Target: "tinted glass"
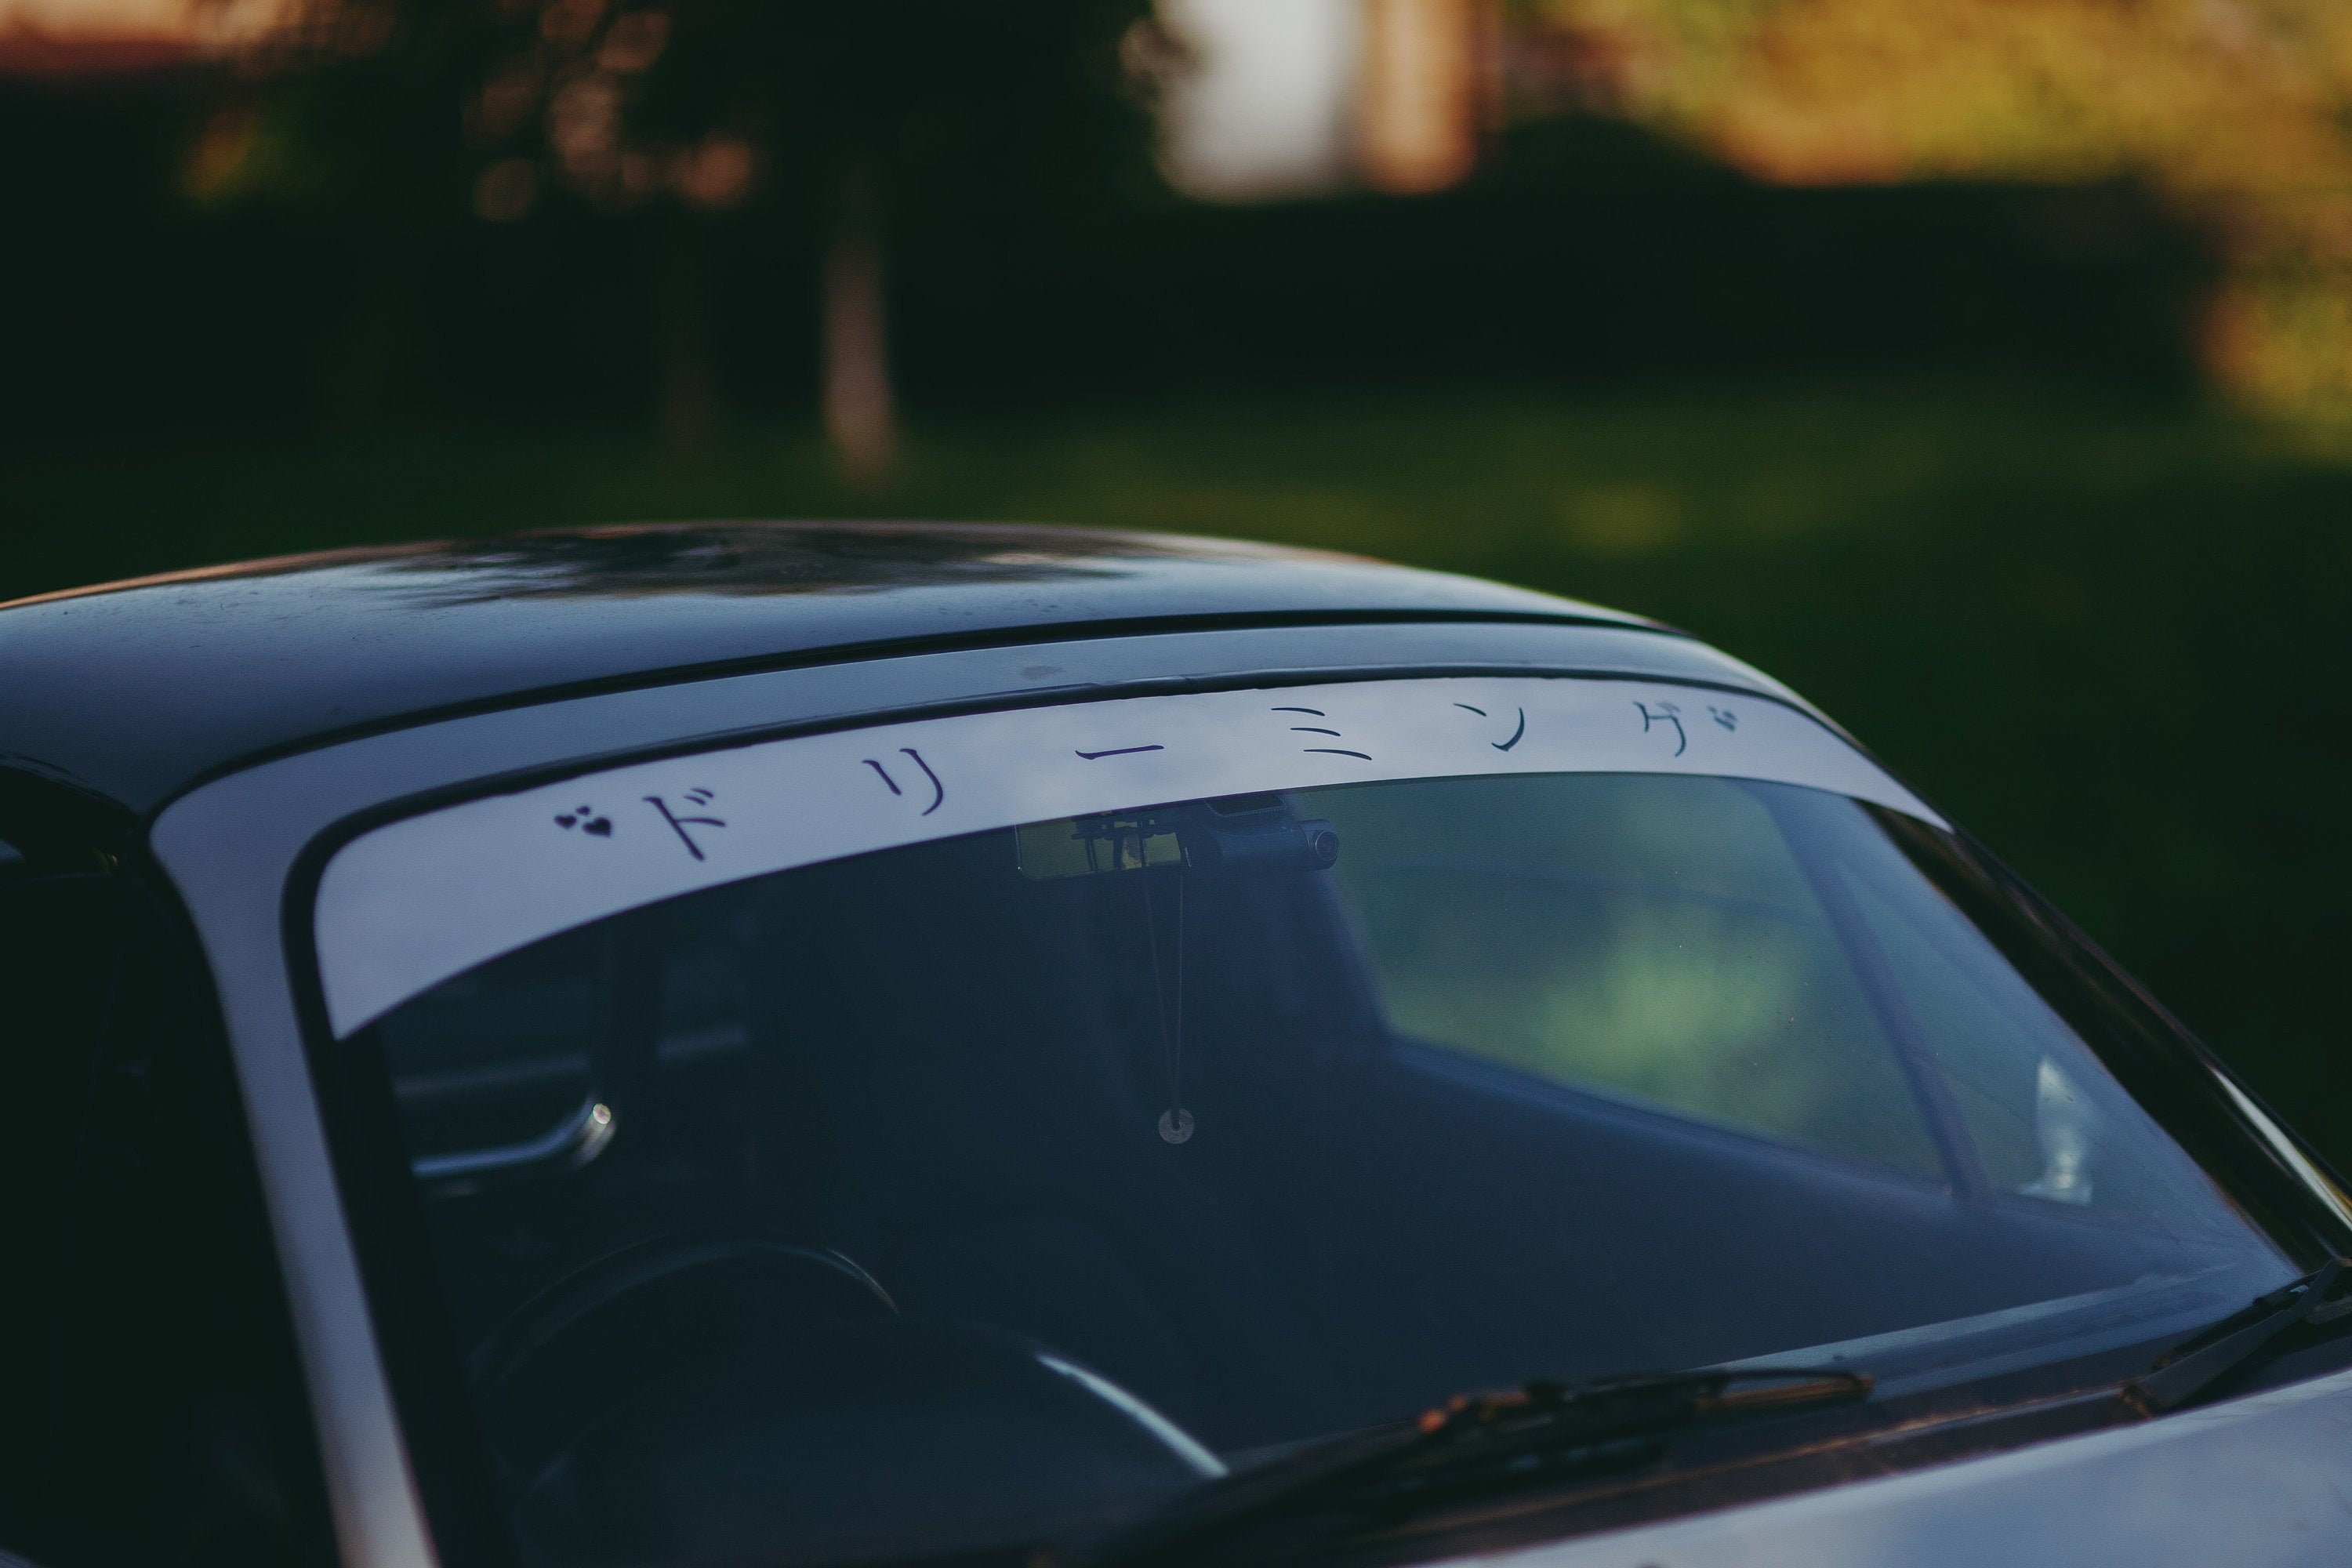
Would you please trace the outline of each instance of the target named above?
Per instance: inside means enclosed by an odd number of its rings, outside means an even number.
[[[60,1372],[56,1352],[66,1312],[62,1281],[70,1259],[80,1137],[97,1062],[98,1040],[116,961],[113,888],[101,877],[70,874],[0,883],[0,1105],[5,1106],[5,1137],[0,1137],[0,1255],[7,1259],[8,1281],[0,1290],[0,1547],[26,1551],[48,1544],[42,1529],[47,1463]],[[0,878],[10,868],[0,857]]]
[[[0,1292],[0,1548],[51,1568],[280,1568],[331,1560],[277,1280],[235,1141],[239,1125],[227,1084],[205,1049],[189,978],[151,910],[115,878],[65,873],[0,886],[0,1094],[7,1110],[0,1160],[0,1228],[9,1275]]]
[[[1284,1445],[1400,1417],[1462,1390],[1795,1352],[1937,1324],[1872,1363],[1885,1375],[1956,1378],[2026,1343],[2122,1343],[2202,1321],[2293,1271],[1904,851],[1874,809],[1822,791],[1711,777],[1584,774],[1409,781],[1200,802],[971,835],[777,873],[628,911],[492,962],[401,1006],[356,1043],[381,1062],[473,1412],[525,1555],[535,1563],[826,1562],[1017,1545],[1094,1530]],[[1981,1320],[2045,1303],[2030,1342]]]

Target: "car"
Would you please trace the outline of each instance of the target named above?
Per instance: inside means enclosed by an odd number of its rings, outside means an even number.
[[[1522,1563],[1535,1568],[1748,1564],[2314,1563],[2352,1561],[2352,1296],[2339,1284],[2352,1208],[2326,1163],[2057,911],[1825,716],[1769,676],[1657,622],[1519,589],[1330,554],[1160,535],[996,525],[724,524],[604,528],[282,558],[48,595],[0,608],[0,1000],[7,1017],[0,1555],[45,1568],[338,1563],[355,1568],[881,1563]]]

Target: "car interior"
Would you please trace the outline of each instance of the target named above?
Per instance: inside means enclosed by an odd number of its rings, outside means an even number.
[[[1459,1391],[1730,1361],[2074,1295],[2262,1253],[2265,1245],[2111,1088],[2078,1042],[1988,981],[1979,1054],[1899,1015],[1930,950],[1972,940],[1948,905],[1888,935],[1900,852],[1865,807],[1812,792],[1717,780],[1417,782],[1197,804],[1061,826],[1107,853],[1048,864],[1034,828],[978,834],[772,875],[618,915],[502,958],[404,1005],[352,1044],[383,1060],[447,1315],[526,1559],[570,1563],[908,1554],[1080,1531],[1304,1441],[1405,1417]],[[1721,966],[1792,952],[1773,1017],[1724,1021],[1674,979],[1703,937]],[[1732,819],[1772,837],[1744,889],[1726,891],[1653,842],[1709,861]],[[1577,1042],[1637,1027],[1696,1063],[1675,1080]],[[1566,965],[1570,1000],[1506,995],[1548,953]],[[1617,984],[1634,948],[1648,955],[1612,1026],[1575,1001]],[[1765,1093],[1801,1056],[1820,1080],[1794,1110]],[[1462,792],[1505,782],[1523,795],[1465,813]],[[1562,812],[1594,832],[1543,840]],[[1537,1047],[1497,1047],[1519,1019]],[[2084,1139],[2099,1142],[2092,1202]]]

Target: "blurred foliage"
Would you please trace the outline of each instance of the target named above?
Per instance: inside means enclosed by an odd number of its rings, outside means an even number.
[[[1519,0],[1531,23],[1556,30],[1586,100],[1688,139],[1758,177],[1799,184],[1987,177],[2068,184],[2126,177],[2147,183],[2210,228],[2229,267],[2204,328],[2209,363],[2224,384],[2273,402],[2307,405],[2352,398],[2352,8],[2336,0]]]
[[[685,445],[707,437],[721,400],[714,227],[721,215],[739,215],[824,258],[801,308],[824,316],[824,385],[862,388],[861,466],[887,460],[890,403],[886,262],[894,227],[960,228],[973,241],[1005,225],[1041,226],[1155,189],[1150,108],[1157,71],[1176,56],[1144,0],[1029,0],[1013,8],[921,0],[289,0],[284,22],[208,76],[181,175],[182,195],[201,209],[257,209],[335,229],[346,280],[342,359],[385,405],[402,401],[405,347],[427,335],[428,278],[477,238],[467,228],[568,230],[551,248],[624,260],[639,303],[633,321],[568,321],[572,338],[642,334],[647,382],[666,431]],[[811,268],[787,253],[770,261],[789,287]]]
[[[816,307],[841,277],[853,187],[861,189],[887,329],[864,337],[906,405],[925,412],[1308,387],[1638,384],[1686,376],[2000,374],[2179,395],[2202,385],[2218,344],[2329,343],[2326,287],[2254,297],[2250,263],[2231,265],[2226,310],[2214,307],[2217,222],[2101,159],[1947,178],[1808,187],[1765,182],[1716,156],[1704,114],[1746,102],[1728,83],[1791,1],[1650,0],[1514,33],[1574,90],[1532,93],[1468,184],[1411,201],[1370,195],[1241,208],[1173,201],[1152,172],[1151,89],[1179,62],[1142,0],[1041,0],[1005,11],[922,0],[292,0],[296,25],[235,59],[163,77],[68,83],[0,78],[0,136],[31,148],[14,213],[43,243],[0,248],[0,285],[26,301],[0,386],[0,447],[84,429],[320,428],[390,419],[658,421],[688,445],[724,422],[810,410],[834,344]],[[2253,308],[2320,318],[2318,331],[2224,331]]]
[[[570,199],[609,213],[667,204],[702,212],[818,194],[849,163],[948,177],[993,189],[1094,186],[1148,168],[1150,65],[1170,49],[1151,24],[1149,0],[1046,0],[1000,10],[939,0],[871,0],[849,6],[810,0],[295,0],[283,25],[238,56],[189,153],[184,184],[193,196],[350,200],[404,215],[522,219],[548,200]]]
[[[880,507],[841,489],[815,434],[738,432],[691,461],[637,437],[383,434],[319,443],[211,442],[18,455],[6,487],[20,531],[0,560],[0,595],[277,550],[610,520],[851,514],[1040,520],[1297,541],[1505,578],[1664,616],[1792,680],[2038,883],[2352,1169],[2352,841],[2341,826],[2352,785],[2352,650],[2339,619],[2352,587],[2352,436],[2315,426],[2013,395],[1861,387],[1848,392],[1206,405],[1163,412],[917,424],[896,490]]]

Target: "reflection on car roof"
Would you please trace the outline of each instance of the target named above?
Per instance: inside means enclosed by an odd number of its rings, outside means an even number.
[[[551,696],[874,653],[1149,629],[1397,620],[1538,620],[1660,629],[1651,621],[1545,595],[1336,554],[1212,540],[1034,526],[886,523],[726,523],[627,526],[285,557],[48,595],[0,606],[0,755],[141,812],[194,781],[242,761],[386,725]]]

